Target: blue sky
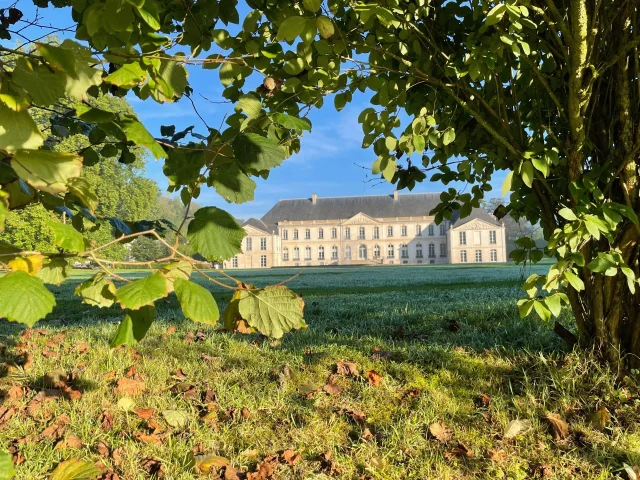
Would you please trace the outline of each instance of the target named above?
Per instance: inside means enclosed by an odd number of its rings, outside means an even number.
[[[225,209],[238,218],[261,217],[280,199],[309,197],[316,192],[320,197],[391,194],[394,188],[391,184],[374,179],[363,166],[369,167],[375,159],[372,149],[361,149],[362,130],[357,121],[358,113],[368,106],[368,96],[361,94],[341,112],[336,112],[331,98],[326,99],[324,109],[312,111],[309,117],[313,123],[312,132],[305,134],[301,140],[301,152],[289,158],[279,167],[272,170],[268,180],[259,179],[254,201],[240,205],[228,204],[212,189],[205,187],[197,201],[201,206],[214,205]],[[129,100],[139,117],[153,134],[159,136],[160,125],[175,124],[178,130],[195,124],[197,130],[205,134],[206,128],[197,116],[188,100],[184,99],[174,104],[157,104],[151,100],[143,101],[130,94]],[[209,125],[218,128],[226,112],[231,114],[233,107],[229,104],[213,104],[201,98],[200,94],[214,101],[225,100],[221,98],[222,87],[219,82],[217,70],[204,70],[197,66],[189,66],[189,82],[194,91],[193,98],[200,113]],[[42,23],[59,27],[73,25],[69,9],[48,8],[39,10]],[[162,161],[151,160],[147,163],[146,174],[158,183],[161,189],[166,190],[167,181],[162,172]],[[413,192],[438,192],[446,188],[438,182],[425,182],[417,185]],[[34,19],[35,11],[31,0],[20,0],[17,5],[25,14],[24,20]],[[487,193],[488,198],[499,195],[504,174],[498,174],[492,183],[494,191]],[[31,38],[45,34],[46,30],[33,27],[22,33]],[[463,184],[450,184],[446,187],[465,188]],[[0,8],[11,4],[6,0],[0,0]]]

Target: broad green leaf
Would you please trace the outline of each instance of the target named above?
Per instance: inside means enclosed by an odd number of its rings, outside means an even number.
[[[414,135],[412,139],[413,145],[416,152],[421,154],[424,151],[425,147],[425,139],[423,135]]]
[[[249,118],[254,118],[258,116],[261,112],[262,104],[260,99],[256,94],[251,93],[241,96],[237,103],[235,107],[236,111],[241,111],[245,113]]]
[[[127,310],[123,319],[117,329],[114,335],[110,341],[110,347],[113,348],[123,345],[133,346],[142,340],[150,328],[155,317],[155,307],[151,306],[144,306],[137,310]]]
[[[565,219],[570,221],[574,221],[578,219],[574,212],[570,208],[566,207],[563,208],[558,211],[558,214]]]
[[[503,180],[502,189],[502,195],[505,196],[511,191],[513,178],[513,171],[510,171],[506,176],[504,182]]]
[[[520,318],[524,318],[528,316],[532,310],[534,305],[534,300],[530,299],[522,299],[517,302]]]
[[[322,4],[322,0],[303,0],[303,5],[306,10],[313,13],[317,12],[320,8]]]
[[[74,292],[74,295],[79,295],[83,298],[82,303],[101,308],[112,306],[116,300],[116,288],[112,281],[107,278],[103,272],[99,272],[87,281],[83,282],[77,286]]]
[[[11,153],[24,149],[37,149],[43,144],[44,140],[38,129],[37,125],[26,110],[18,112],[13,111],[0,101],[0,150],[4,150]]]
[[[561,298],[559,295],[548,295],[544,300],[547,307],[553,315],[553,316],[557,317],[560,315],[562,307]]]
[[[525,161],[522,165],[520,172],[523,182],[531,189],[534,178],[534,171],[532,163],[529,161]]]
[[[335,29],[332,21],[327,17],[323,15],[316,18],[316,23],[319,33],[321,37],[327,39],[333,36],[335,32]]]
[[[214,325],[220,317],[218,307],[211,293],[203,287],[193,282],[177,278],[174,283],[175,292],[181,306],[184,316],[193,321]]]
[[[232,58],[221,65],[219,73],[220,80],[223,86],[228,86],[236,81],[248,76],[251,72],[250,68],[247,74],[247,66],[243,64],[241,59],[234,59]]]
[[[79,118],[89,123],[99,123],[110,122],[114,120],[117,116],[112,112],[106,111],[98,108],[92,107],[84,104],[80,104],[76,106],[76,113]]]
[[[549,175],[549,166],[544,158],[537,157],[533,157],[532,159],[532,163],[535,168],[542,173],[545,178]]]
[[[601,254],[587,265],[587,268],[596,273],[603,273],[610,268],[615,266],[615,262],[611,259]]]
[[[536,312],[541,319],[545,321],[549,321],[551,317],[551,313],[543,303],[539,301],[535,300],[533,305]]]
[[[22,271],[18,271],[7,274],[0,279],[0,318],[5,317],[8,321],[23,323],[31,327],[39,320],[43,319],[47,314],[51,313],[56,303],[54,296],[46,289],[41,280]]]
[[[300,118],[290,115],[277,112],[271,115],[272,120],[284,127],[289,129],[298,130],[304,130],[311,131],[311,121],[306,118]]]
[[[385,139],[385,147],[390,151],[395,151],[397,147],[398,143],[397,139],[395,137],[391,136],[387,136]]]
[[[449,127],[444,131],[443,138],[443,143],[445,146],[450,144],[455,141],[456,136],[455,129],[451,127]]]
[[[109,75],[104,80],[105,82],[125,89],[129,89],[141,85],[147,78],[147,73],[140,65],[138,61],[134,63],[125,64]]]
[[[76,177],[70,179],[67,184],[69,193],[73,195],[77,199],[86,207],[88,208],[91,213],[95,213],[99,201],[90,184],[86,178],[82,177]]]
[[[164,150],[160,145],[144,126],[142,123],[132,116],[127,116],[121,120],[120,124],[128,140],[133,142],[137,145],[145,146],[152,154],[157,159],[164,158],[167,156]]]
[[[382,174],[385,179],[386,180],[391,183],[395,174],[397,170],[397,163],[396,159],[392,156],[386,158],[386,164],[384,160],[381,165],[382,167]]]
[[[116,296],[119,303],[125,308],[133,310],[137,310],[144,306],[152,306],[155,301],[166,296],[168,292],[165,278],[160,272],[156,272],[143,278],[136,280],[117,289]]]
[[[638,225],[638,218],[636,214],[630,206],[614,203],[612,201],[611,206],[614,208],[630,220],[635,224]]]
[[[72,178],[80,176],[82,169],[82,157],[73,154],[61,153],[45,150],[18,150],[11,159],[11,165],[18,176],[34,188],[48,193],[56,194],[68,191],[67,183]]]
[[[215,207],[205,207],[196,211],[193,220],[188,224],[187,236],[193,248],[209,261],[220,260],[226,260],[241,252],[241,242],[245,235],[244,230],[229,213]]]
[[[563,272],[565,277],[568,282],[575,290],[580,291],[584,290],[584,284],[582,280],[576,275],[574,273],[567,270],[567,271]]]
[[[164,276],[164,277],[173,282],[178,279],[187,280],[190,278],[193,270],[193,266],[189,262],[185,261],[178,261],[169,264],[165,266],[160,270]]]
[[[625,276],[627,280],[628,287],[631,293],[634,294],[636,286],[635,285],[636,281],[636,277],[634,271],[630,268],[626,266],[621,267],[622,272]]]
[[[137,7],[137,11],[141,18],[155,31],[159,30],[161,26],[159,19],[159,10],[158,5],[156,0],[145,0],[142,7]]]
[[[260,172],[279,166],[285,158],[286,154],[283,148],[275,141],[254,133],[239,134],[232,142],[232,146],[235,156],[242,165],[249,169]]]
[[[73,459],[67,460],[59,464],[52,474],[49,480],[76,480],[93,479],[102,473],[92,462],[84,461],[75,458]]]
[[[499,22],[503,17],[507,9],[505,4],[500,3],[495,6],[488,12],[487,16],[486,25],[489,26],[493,25]]]
[[[25,59],[19,59],[13,72],[12,77],[15,83],[25,89],[31,99],[33,104],[41,106],[49,106],[54,104],[60,98],[64,96],[66,87],[67,79],[66,75],[60,71],[51,71],[44,66],[40,67],[35,66]]]
[[[284,40],[289,42],[293,42],[296,38],[301,35],[305,28],[307,23],[307,18],[300,16],[293,16],[285,19],[280,25],[278,29],[277,36],[277,40],[281,41]]]
[[[275,338],[280,338],[286,333],[292,330],[306,328],[306,324],[303,317],[304,301],[285,286],[273,286],[262,289],[242,290],[239,296],[238,305],[239,314],[249,325],[264,335]]]
[[[188,425],[190,417],[187,411],[181,410],[166,410],[161,413],[163,417],[169,426],[176,428],[182,428]]]
[[[67,260],[63,258],[56,258],[54,257],[39,270],[35,275],[46,284],[59,285],[66,279],[68,275],[66,269],[68,266]]]
[[[33,254],[35,255],[24,256],[15,258],[7,263],[7,265],[11,271],[22,271],[27,273],[30,275],[34,275],[42,268],[44,261],[44,256],[40,254]]]
[[[11,454],[3,450],[0,453],[0,480],[10,480],[15,476],[15,472]]]
[[[37,43],[36,48],[38,52],[49,64],[60,68],[72,77],[76,77],[76,60],[73,51],[55,45],[47,44]]]
[[[80,253],[84,251],[85,246],[82,234],[75,229],[72,225],[58,222],[50,222],[49,225],[54,233],[54,244],[58,247],[73,253]]]
[[[224,198],[227,202],[240,204],[254,199],[254,192],[256,188],[256,183],[241,170],[236,163],[229,163],[213,169],[208,180],[208,184],[216,189],[217,193]]]

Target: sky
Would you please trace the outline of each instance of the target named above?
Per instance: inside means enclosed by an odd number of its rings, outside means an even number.
[[[301,152],[285,160],[282,165],[272,170],[267,180],[256,179],[255,200],[239,205],[226,203],[212,188],[203,188],[197,203],[202,206],[217,206],[228,211],[237,218],[244,219],[263,216],[278,200],[292,198],[309,198],[314,193],[321,197],[392,194],[394,186],[371,175],[370,167],[376,157],[371,149],[361,149],[362,130],[357,118],[360,111],[369,106],[367,94],[358,94],[351,103],[340,112],[335,111],[332,98],[326,98],[324,108],[311,111],[309,117],[314,127],[301,138]],[[130,93],[128,99],[138,116],[152,134],[160,137],[160,125],[175,124],[177,131],[195,125],[195,131],[206,133],[206,128],[195,112],[190,102],[185,98],[173,104],[158,104],[151,100],[142,101]],[[221,95],[223,89],[219,81],[217,70],[205,70],[197,66],[188,66],[190,86],[194,89],[193,99],[199,112],[210,126],[216,128],[220,125],[225,114],[232,113],[233,105],[207,102],[201,95],[214,102],[224,100]],[[40,23],[60,27],[73,26],[69,9],[39,9]],[[157,182],[162,191],[166,191],[167,181],[162,172],[163,161],[149,160],[146,165],[146,175]],[[438,192],[450,187],[465,189],[465,184],[452,183],[445,187],[441,183],[425,181],[414,188],[413,192]],[[36,13],[31,0],[18,0],[17,7],[25,13],[24,20],[32,20]],[[493,190],[487,194],[487,198],[499,196],[504,174],[494,175]],[[46,34],[48,30],[31,27],[22,33],[31,38]],[[0,0],[0,8],[12,6],[14,1]],[[421,164],[416,157],[415,163]]]

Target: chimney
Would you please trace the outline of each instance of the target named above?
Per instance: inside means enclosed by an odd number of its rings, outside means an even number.
[[[393,195],[394,201],[397,201],[398,199],[399,194],[397,190],[394,190]]]
[[[314,206],[317,202],[318,197],[317,194],[313,193],[312,196],[312,204],[314,204]]]

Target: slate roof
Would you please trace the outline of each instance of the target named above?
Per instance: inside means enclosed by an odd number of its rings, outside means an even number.
[[[315,205],[311,198],[280,200],[268,213],[261,218],[266,225],[275,225],[279,222],[286,221],[340,220],[349,219],[360,212],[373,218],[390,217],[429,216],[431,211],[439,202],[440,193],[421,193],[417,194],[400,194],[395,201],[393,195],[354,196],[348,197],[318,197]]]
[[[500,226],[500,222],[495,219],[492,215],[488,213],[484,210],[480,208],[474,208],[469,216],[463,218],[459,218],[459,211],[455,211],[452,216],[451,223],[452,228],[455,228],[465,224],[475,219],[483,221],[493,225]]]
[[[243,227],[248,225],[263,231],[267,233],[271,233],[272,228],[270,229],[262,220],[254,218],[249,218],[249,219],[245,221],[242,225]]]

